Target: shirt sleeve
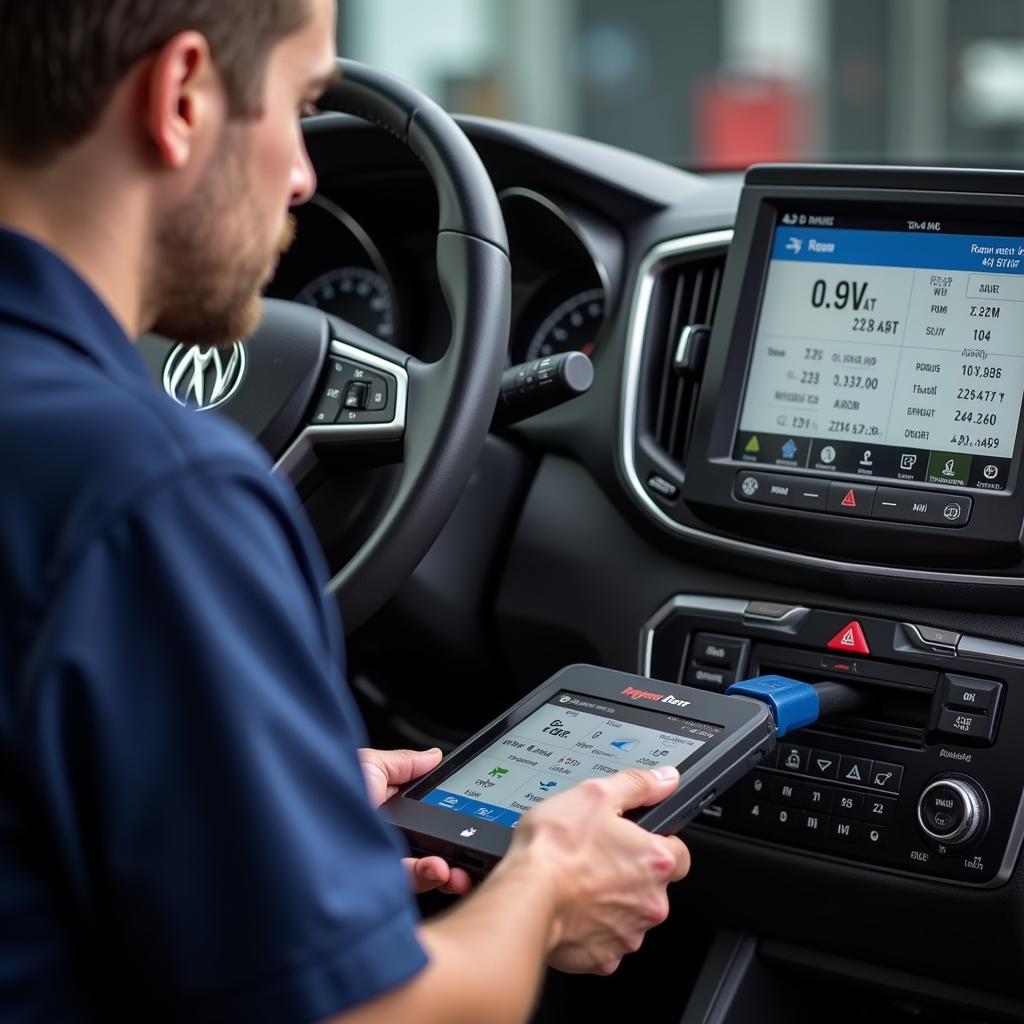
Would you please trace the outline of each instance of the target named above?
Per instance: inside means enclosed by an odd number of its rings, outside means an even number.
[[[355,750],[363,739],[357,711],[341,675],[340,641],[321,594],[323,574],[293,495],[252,468],[219,466],[183,471],[154,487],[95,535],[64,579],[23,681],[21,736],[77,918],[102,963],[117,973],[116,985],[138,993],[139,1005],[160,1007],[159,1020],[312,1022],[342,1011],[404,982],[424,966],[425,956],[415,937],[416,910],[393,831],[369,804]]]

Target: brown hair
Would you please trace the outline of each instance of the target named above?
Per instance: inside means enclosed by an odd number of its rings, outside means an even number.
[[[19,164],[39,164],[85,137],[96,125],[119,81],[138,60],[157,51],[179,32],[193,29],[205,35],[226,89],[232,116],[252,116],[259,112],[266,61],[273,44],[304,24],[309,14],[306,0],[0,0],[0,154]]]

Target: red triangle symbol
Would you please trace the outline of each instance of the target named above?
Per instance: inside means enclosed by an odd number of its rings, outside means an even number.
[[[851,488],[842,500],[840,505],[850,508],[857,508],[857,503],[856,498],[853,490]]]
[[[841,629],[827,644],[827,648],[831,650],[864,655],[868,655],[871,653],[862,628],[857,621],[853,620]]]

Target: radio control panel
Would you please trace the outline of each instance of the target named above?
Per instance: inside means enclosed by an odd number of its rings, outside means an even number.
[[[1024,648],[928,626],[822,609],[729,598],[678,595],[646,623],[641,638],[641,671],[654,678],[720,691],[742,678],[775,672],[811,683],[832,678],[863,688],[867,701],[858,712],[823,720],[780,741],[772,761],[757,768],[703,812],[697,826],[819,857],[834,858],[878,869],[985,887],[1003,885],[1014,867],[1023,837],[1024,764],[1016,754],[1024,737],[1024,687]]]

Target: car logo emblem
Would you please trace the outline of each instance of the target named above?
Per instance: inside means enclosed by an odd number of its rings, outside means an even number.
[[[236,341],[230,350],[211,348],[203,350],[194,346],[177,345],[170,353],[163,370],[163,386],[166,393],[180,405],[198,410],[212,409],[226,402],[238,389],[246,371],[246,353],[242,344]]]

